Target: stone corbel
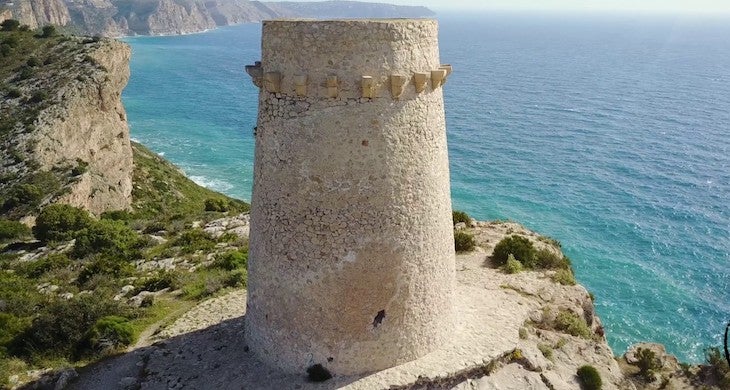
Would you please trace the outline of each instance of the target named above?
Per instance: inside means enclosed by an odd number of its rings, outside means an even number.
[[[326,83],[327,92],[327,96],[330,98],[334,98],[338,97],[339,91],[339,84],[338,77],[335,75],[329,75],[331,76],[327,76]]]
[[[256,61],[254,65],[246,65],[245,68],[246,73],[252,78],[253,84],[259,88],[262,88],[263,82],[262,84],[263,72],[260,61]]]
[[[413,78],[414,80],[415,90],[417,93],[421,93],[425,90],[428,80],[428,73],[422,73],[418,72],[414,74]]]
[[[435,89],[443,85],[447,72],[447,70],[445,69],[440,69],[436,70],[432,70],[431,72],[431,76],[432,88]]]
[[[393,98],[398,99],[402,95],[405,90],[405,87],[407,80],[406,76],[398,75],[391,75],[390,77],[391,87],[391,91]]]
[[[268,72],[264,74],[264,85],[266,90],[271,93],[279,93],[281,90],[281,74],[278,72]]]
[[[446,70],[446,74],[441,84],[445,84],[448,78],[452,72],[453,70],[452,65],[448,64],[442,64],[439,68],[439,69]]]
[[[362,97],[365,98],[374,98],[375,92],[374,81],[372,76],[362,76],[361,81],[362,93]]]
[[[306,96],[307,94],[307,75],[302,74],[298,74],[293,77],[295,78],[294,79],[295,89],[298,96]]]

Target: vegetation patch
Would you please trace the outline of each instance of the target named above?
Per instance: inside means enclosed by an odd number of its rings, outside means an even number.
[[[531,241],[523,236],[513,235],[503,239],[495,246],[492,258],[497,266],[501,266],[506,264],[510,254],[527,268],[533,268],[536,261],[536,251]]]
[[[456,252],[468,252],[474,250],[476,243],[473,235],[463,231],[455,231],[454,236],[455,248]]]
[[[470,224],[471,220],[470,216],[465,212],[457,210],[453,210],[452,212],[453,224],[455,225],[459,223],[464,223],[468,225]]]
[[[576,374],[583,390],[600,390],[602,387],[602,380],[600,374],[596,368],[592,366],[588,365],[584,365],[578,369]]]

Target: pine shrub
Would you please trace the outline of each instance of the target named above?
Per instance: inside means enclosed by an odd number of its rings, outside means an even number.
[[[495,262],[497,266],[502,266],[506,263],[510,254],[514,255],[515,259],[519,261],[527,268],[533,268],[536,261],[536,251],[531,241],[523,236],[513,235],[503,239],[495,246],[492,258]]]
[[[577,370],[577,374],[580,383],[583,390],[600,390],[602,387],[602,380],[600,374],[595,367],[588,365],[584,365]]]
[[[454,236],[455,248],[456,252],[466,252],[471,251],[475,248],[476,244],[474,236],[468,233],[461,231],[455,231]]]

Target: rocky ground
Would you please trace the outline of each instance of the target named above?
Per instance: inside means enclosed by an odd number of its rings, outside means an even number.
[[[617,362],[604,337],[600,320],[595,316],[590,295],[581,285],[561,285],[552,281],[550,271],[508,274],[492,266],[488,256],[497,242],[507,235],[518,234],[529,237],[537,245],[549,246],[555,243],[510,222],[479,223],[459,227],[475,234],[478,246],[474,252],[457,255],[457,277],[456,306],[459,314],[451,344],[416,361],[362,377],[337,377],[322,383],[310,383],[304,375],[288,375],[263,365],[248,351],[243,336],[246,290],[237,290],[201,303],[130,351],[77,371],[66,371],[45,382],[58,388],[83,389],[159,389],[198,388],[235,389],[245,388],[268,389],[296,388],[403,389],[580,389],[576,372],[579,367],[590,364],[600,372],[604,389],[664,388],[669,389],[700,388],[683,379],[680,364],[657,349],[662,368],[653,384],[636,378],[636,360],[631,353]],[[559,318],[571,318],[574,323],[566,325]],[[673,377],[668,381],[661,379],[669,374]]]

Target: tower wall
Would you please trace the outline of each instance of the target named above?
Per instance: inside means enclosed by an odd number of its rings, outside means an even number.
[[[451,296],[454,282],[454,251],[447,150],[441,81],[451,70],[439,63],[436,21],[402,19],[322,21],[280,20],[263,22],[262,61],[246,69],[261,88],[255,150],[254,184],[252,200],[246,343],[262,359],[291,372],[304,373],[308,367],[319,363],[337,375],[359,374],[384,369],[419,357],[443,345],[453,328]]]

